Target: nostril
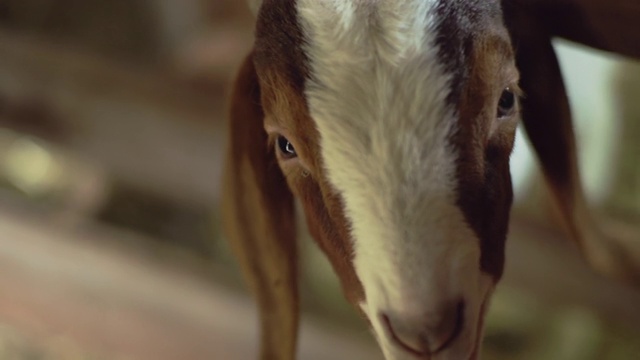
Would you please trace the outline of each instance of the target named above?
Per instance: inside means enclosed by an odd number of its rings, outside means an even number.
[[[380,316],[388,334],[394,343],[405,351],[418,357],[423,358],[436,354],[448,348],[459,336],[462,330],[464,323],[464,314],[465,306],[463,301],[459,301],[448,306],[444,306],[429,319],[424,319],[418,322],[414,319],[403,319],[391,318],[383,312]],[[407,324],[415,324],[419,326],[412,326]]]

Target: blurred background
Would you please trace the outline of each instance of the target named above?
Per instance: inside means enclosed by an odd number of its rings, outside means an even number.
[[[255,359],[257,349],[256,312],[220,232],[220,170],[225,141],[225,99],[233,73],[250,46],[252,17],[239,0],[0,0],[0,359],[34,360],[119,359],[215,359],[234,360]],[[562,234],[526,140],[520,135],[512,161],[516,197],[508,247],[507,273],[494,299],[486,331],[484,359],[640,360],[640,292],[591,272]],[[640,63],[558,41],[557,46],[574,110],[583,180],[600,222],[629,251],[640,251]],[[310,239],[301,237],[304,313],[300,359],[382,359],[365,325],[344,301],[331,269]]]

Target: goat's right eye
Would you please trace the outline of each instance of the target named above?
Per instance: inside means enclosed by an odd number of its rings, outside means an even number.
[[[289,159],[297,157],[297,154],[295,149],[293,145],[288,139],[283,136],[279,135],[276,141],[278,148],[284,158]]]
[[[502,93],[498,105],[497,118],[503,118],[510,115],[514,111],[516,103],[516,96],[511,88],[506,88]]]

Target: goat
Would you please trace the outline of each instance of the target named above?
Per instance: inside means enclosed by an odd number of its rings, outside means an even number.
[[[620,267],[615,253],[594,235],[579,178],[567,99],[550,38],[556,35],[632,56],[640,56],[640,32],[633,33],[640,8],[626,1],[570,0],[416,0],[394,1],[320,0],[264,0],[251,3],[257,15],[254,46],[239,70],[232,96],[230,134],[225,172],[223,210],[227,233],[259,305],[261,321],[261,359],[291,360],[295,355],[298,322],[297,259],[294,212],[294,197],[301,203],[311,235],[327,255],[348,299],[369,323],[386,359],[478,359],[484,318],[490,297],[503,272],[505,247],[512,196],[509,161],[518,122],[522,117],[570,235],[596,267],[615,276],[627,276],[629,268]],[[614,20],[605,16],[624,9],[623,17]],[[575,18],[559,21],[568,14],[575,14]],[[528,95],[523,100],[520,85]]]

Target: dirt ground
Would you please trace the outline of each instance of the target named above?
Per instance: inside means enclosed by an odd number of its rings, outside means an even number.
[[[86,226],[81,230],[66,229],[27,210],[1,206],[0,214],[0,359],[28,359],[155,359],[253,359],[257,350],[256,312],[249,298],[193,271],[192,267],[158,260],[139,248],[122,245],[121,239],[134,240],[137,235],[96,226]],[[527,234],[545,235],[539,229],[533,231],[524,224],[515,224],[512,231],[515,241],[510,242],[507,276],[495,299],[487,330],[485,353],[489,359],[637,359],[640,352],[636,334],[640,334],[640,293],[593,274],[570,249],[546,240],[531,241]],[[382,359],[377,347],[365,331],[355,332],[348,327],[314,321],[313,316],[307,316],[303,322],[300,359]],[[585,349],[585,342],[592,345],[586,355],[574,349]],[[555,343],[554,353],[543,350]],[[612,351],[623,354],[613,358]]]
[[[179,267],[160,263],[138,253],[133,249],[110,245],[104,238],[119,235],[103,233],[96,235],[76,233],[57,228],[46,221],[27,217],[2,209],[0,213],[0,345],[0,359],[150,359],[251,359],[256,350],[256,311],[247,297],[229,290]],[[302,359],[377,359],[377,350],[362,336],[354,336],[339,329],[327,329],[305,321],[303,325],[300,352]]]

